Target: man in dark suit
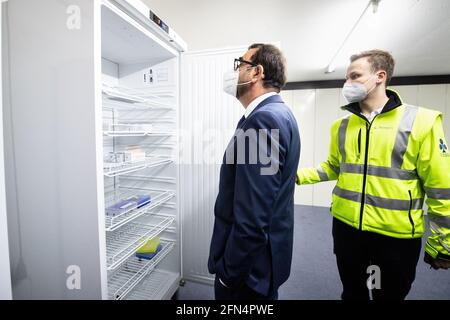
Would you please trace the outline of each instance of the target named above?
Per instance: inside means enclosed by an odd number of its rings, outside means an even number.
[[[279,286],[289,278],[292,256],[293,236],[294,192],[297,168],[300,152],[300,138],[296,121],[291,111],[278,94],[286,81],[284,57],[277,47],[266,44],[253,44],[241,58],[235,60],[234,72],[227,73],[224,78],[224,91],[237,97],[245,109],[245,114],[239,122],[235,133],[226,149],[221,168],[219,190],[215,206],[215,221],[210,250],[208,266],[211,273],[216,274],[215,283],[215,298],[236,300],[241,299],[277,299]]]

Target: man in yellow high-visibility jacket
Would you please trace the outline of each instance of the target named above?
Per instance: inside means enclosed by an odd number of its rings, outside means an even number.
[[[331,142],[328,160],[317,167],[299,169],[296,182],[301,185],[338,179],[333,191],[332,204],[334,251],[343,288],[342,299],[369,299],[369,286],[372,291],[372,299],[405,299],[415,278],[416,268],[421,249],[421,238],[426,230],[422,208],[427,194],[428,215],[432,232],[427,240],[424,260],[436,269],[450,267],[450,153],[445,139],[440,112],[405,104],[394,90],[385,89],[393,74],[394,60],[389,53],[381,50],[370,50],[351,56],[343,92],[349,104],[343,107],[351,114],[334,122],[331,129]],[[369,270],[379,270],[379,282],[374,286],[374,277],[367,283]]]

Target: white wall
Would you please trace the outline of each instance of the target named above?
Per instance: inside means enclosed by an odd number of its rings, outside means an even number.
[[[305,119],[314,119],[315,106],[315,90],[292,90],[290,91],[282,91],[281,94],[286,104],[291,107],[298,122],[301,139],[301,145],[300,164],[304,167],[310,167],[314,166],[314,161],[313,157],[314,151],[314,143],[313,139],[307,139],[303,137],[310,136],[314,131],[314,121],[308,121]],[[313,203],[313,185],[305,185],[300,188],[298,187],[295,188],[295,204]]]
[[[280,41],[289,65],[288,80],[293,81],[327,80],[340,78],[345,73],[350,55],[356,52],[373,48],[382,48],[391,52],[398,62],[396,69],[396,76],[416,75],[445,74],[450,73],[450,40],[450,13],[448,0],[417,1],[409,0],[381,1],[376,16],[369,9],[335,60],[336,73],[325,74],[324,70],[367,4],[368,0],[330,0],[310,1],[288,0],[277,1],[267,0],[188,0],[142,0],[165,22],[172,28],[187,42],[189,50],[202,50],[230,46],[243,45],[247,46],[255,42],[265,42]],[[414,32],[411,32],[411,21],[414,21]]]
[[[327,159],[329,146],[331,122],[346,114],[339,108],[346,103],[339,88],[331,89],[301,90],[284,91],[282,94],[286,102],[291,106],[298,121],[302,146],[299,167],[315,167]],[[411,104],[441,111],[444,115],[443,119],[444,130],[448,142],[450,137],[450,84],[441,84],[437,85],[424,85],[396,86],[390,87],[399,92],[405,102]],[[323,182],[318,184],[306,186],[296,186],[295,204],[330,207],[331,202],[331,192],[336,182]]]

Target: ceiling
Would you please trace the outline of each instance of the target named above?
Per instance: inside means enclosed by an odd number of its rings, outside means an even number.
[[[363,50],[375,48],[387,50],[392,53],[396,61],[395,76],[450,74],[450,0],[382,0],[375,15],[370,6],[354,31],[335,59],[335,72],[327,74],[324,72],[338,49],[368,4],[369,0],[197,0],[142,0],[187,42],[189,51],[247,45],[256,42],[275,42],[280,44],[288,62],[288,81],[297,81],[343,79],[350,54]]]

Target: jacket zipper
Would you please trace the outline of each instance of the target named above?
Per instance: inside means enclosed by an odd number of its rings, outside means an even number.
[[[368,166],[368,154],[369,148],[370,130],[373,123],[375,119],[379,114],[377,114],[372,120],[370,123],[364,116],[359,116],[362,118],[366,121],[366,147],[365,151],[364,170],[363,181],[362,192],[362,196],[360,210],[360,217],[359,230],[362,230],[362,225],[364,209],[365,199],[366,195],[365,194],[367,176]]]
[[[364,170],[363,181],[362,192],[362,196],[360,210],[360,217],[359,230],[362,230],[362,224],[364,207],[365,199],[365,191],[367,174],[368,166],[368,154],[369,142],[370,132],[371,122],[370,124],[366,123],[366,146],[365,151]]]
[[[384,110],[373,118],[371,122],[369,122],[367,118],[359,113],[357,113],[353,110],[349,108],[345,108],[345,110],[346,110],[365,120],[366,124],[366,146],[365,153],[364,168],[363,181],[362,194],[360,210],[360,217],[359,230],[362,230],[362,225],[364,209],[365,197],[365,191],[367,175],[368,167],[368,151],[369,147],[370,129],[372,124],[377,116],[387,111]]]
[[[359,129],[358,138],[358,159],[360,158],[361,148],[361,128]]]
[[[409,209],[408,213],[408,217],[410,222],[412,226],[412,237],[414,237],[415,231],[415,227],[414,222],[411,215],[412,203],[412,197],[411,190],[408,190],[410,201]]]

